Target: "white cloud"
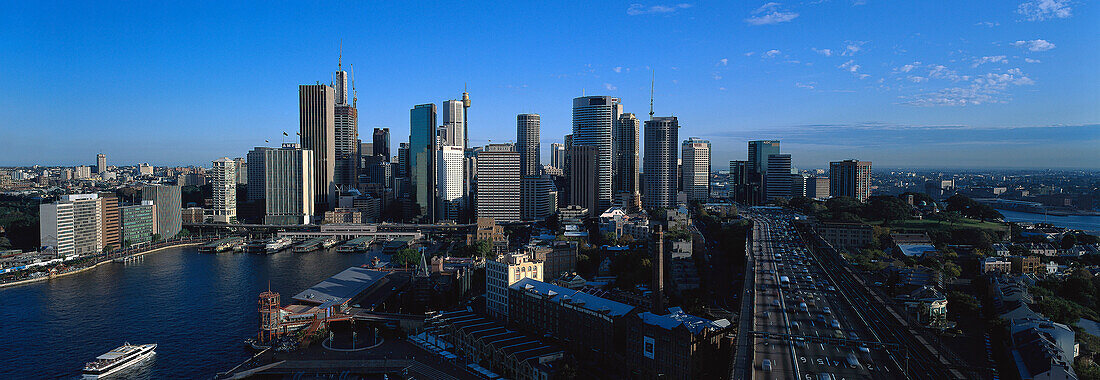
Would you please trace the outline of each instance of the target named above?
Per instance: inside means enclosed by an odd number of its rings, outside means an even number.
[[[1014,68],[1002,73],[988,73],[974,78],[968,86],[946,88],[936,91],[917,95],[912,97],[905,104],[920,106],[956,106],[977,105],[991,103],[1006,103],[1004,92],[1012,86],[1033,85],[1034,81],[1029,78],[1018,68]]]
[[[854,60],[848,60],[848,61],[844,63],[837,67],[840,68],[845,69],[853,73],[857,73],[859,69],[861,66],[857,64],[854,64]]]
[[[812,48],[813,51],[817,53],[821,54],[825,56],[830,56],[834,53],[829,49],[822,49]]]
[[[621,73],[622,71],[622,67],[615,67],[614,69],[613,67],[613,71],[617,73]]]
[[[928,81],[928,77],[914,76],[908,76],[907,78],[912,82],[916,83],[920,83]]]
[[[782,8],[780,3],[772,2],[768,2],[763,5],[752,12],[753,16],[744,20],[747,23],[753,25],[763,25],[776,24],[784,22],[788,22],[798,17],[798,13],[789,11]]]
[[[766,52],[762,53],[762,56],[767,58],[771,58],[777,56],[781,54],[781,50],[773,49]]]
[[[723,58],[719,60],[718,65],[722,66],[726,66],[728,64],[728,60],[727,58]]]
[[[604,88],[610,91],[618,90],[617,89],[617,87],[609,83],[604,83]]]
[[[805,83],[797,82],[795,87],[810,89],[814,89],[816,84],[815,82]]]
[[[914,62],[911,64],[907,64],[895,69],[895,71],[907,73],[917,68],[921,65],[921,62]]]
[[[1037,40],[1024,41],[1022,40],[1012,43],[1013,46],[1021,47],[1025,47],[1029,50],[1033,52],[1039,52],[1046,51],[1056,48],[1055,44],[1054,44],[1042,39],[1035,39]]]
[[[726,88],[724,87],[719,87],[719,90],[724,91],[726,91]]]
[[[975,68],[983,64],[988,63],[1007,63],[1006,56],[1003,55],[999,56],[985,56],[975,60],[975,62],[971,67]]]
[[[839,54],[842,56],[852,56],[856,53],[860,51],[863,45],[867,43],[866,41],[848,41],[844,50]]]
[[[1000,25],[999,22],[992,22],[987,21],[983,22],[979,22],[974,25],[988,27],[990,28],[995,27]]]
[[[949,69],[943,65],[929,65],[930,68],[928,76],[937,79],[945,79],[953,81],[953,82],[966,81],[970,80],[970,76],[964,75],[959,75],[957,71]]]
[[[1056,18],[1067,18],[1072,16],[1072,10],[1070,6],[1070,0],[1029,0],[1019,5],[1016,12],[1024,16],[1030,21],[1041,21]]]
[[[636,15],[653,14],[663,14],[672,13],[680,9],[690,8],[692,4],[683,3],[672,5],[657,5],[647,6],[635,3],[628,6],[627,14],[632,16]]]
[[[1037,59],[1028,58],[1024,58],[1025,62],[1030,63],[1041,63],[1041,61]]]
[[[756,53],[754,52],[747,52],[743,54],[745,55],[744,56],[748,57],[753,55]]]
[[[721,80],[722,78],[722,77],[719,73],[715,72],[713,73],[712,74],[712,78],[715,80]]]

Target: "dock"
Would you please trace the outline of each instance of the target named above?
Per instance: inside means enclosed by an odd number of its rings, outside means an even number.
[[[342,245],[337,248],[337,252],[346,253],[350,253],[363,252],[367,251],[369,247],[375,239],[372,237],[364,236],[362,237],[358,237],[349,241]]]
[[[227,237],[203,245],[199,247],[198,252],[213,253],[227,251],[232,249],[237,245],[243,242],[246,239],[242,237]]]
[[[298,253],[310,252],[316,250],[321,249],[326,239],[322,237],[313,238],[297,244],[292,247],[292,251]]]

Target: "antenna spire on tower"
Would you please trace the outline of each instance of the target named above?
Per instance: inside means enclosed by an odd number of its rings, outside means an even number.
[[[354,64],[351,64],[351,84],[353,95],[353,107],[355,107],[357,103],[357,90],[355,86],[354,79]]]
[[[339,44],[338,63],[338,70],[342,70],[342,39],[341,39]]]
[[[651,71],[651,89],[650,110],[649,114],[651,121],[653,118],[654,114],[653,107],[654,93],[655,71]]]

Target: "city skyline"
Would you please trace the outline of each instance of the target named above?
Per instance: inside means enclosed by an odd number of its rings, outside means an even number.
[[[569,23],[606,22],[619,46],[580,39],[584,30],[556,32],[568,11],[550,4],[525,7],[475,5],[458,12],[468,23],[534,13],[548,17],[525,26],[497,22],[484,30],[470,29],[443,44],[430,37],[453,24],[386,30],[395,23],[418,23],[402,5],[347,6],[347,13],[362,17],[349,28],[326,25],[293,33],[262,34],[265,24],[299,25],[322,8],[277,9],[254,13],[249,5],[210,10],[197,29],[189,27],[203,14],[166,5],[110,6],[13,5],[21,17],[0,30],[0,50],[13,59],[0,70],[6,101],[0,104],[0,124],[29,128],[0,128],[1,165],[93,165],[96,152],[109,155],[109,165],[203,165],[219,157],[241,157],[254,146],[277,146],[283,133],[298,130],[295,85],[330,82],[339,62],[359,66],[357,83],[361,130],[390,127],[396,136],[406,136],[407,110],[416,104],[458,99],[466,85],[477,105],[468,116],[470,145],[515,141],[512,124],[519,113],[542,114],[542,162],[549,162],[549,146],[571,131],[569,101],[584,94],[621,98],[625,113],[647,113],[650,81],[655,76],[655,114],[680,118],[683,136],[697,136],[714,142],[713,162],[744,158],[746,140],[781,139],[796,168],[824,168],[831,161],[853,158],[874,161],[877,167],[1016,167],[1097,168],[1100,156],[1092,147],[1100,140],[1099,75],[1087,67],[1098,58],[1097,36],[1082,32],[1100,16],[1094,4],[1057,1],[1058,9],[1027,7],[1023,1],[1002,4],[952,4],[956,11],[937,18],[907,16],[935,13],[943,5],[832,1],[809,4],[602,4]],[[412,48],[426,43],[442,54],[463,54],[444,66]],[[123,19],[160,19],[164,33]],[[232,13],[246,15],[247,20],[212,25]],[[188,43],[202,38],[201,48]]]

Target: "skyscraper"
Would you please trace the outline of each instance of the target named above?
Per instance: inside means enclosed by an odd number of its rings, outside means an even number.
[[[237,184],[246,185],[248,178],[247,162],[245,158],[241,157],[233,158],[236,166],[236,180],[235,178]]]
[[[567,159],[569,166],[568,184],[569,205],[580,206],[588,210],[589,216],[598,215],[603,211],[598,211],[598,200],[597,193],[598,179],[597,175],[598,167],[598,147],[589,145],[571,145],[569,149]]]
[[[768,157],[764,179],[764,187],[767,200],[774,200],[780,198],[791,198],[791,154],[771,154]]]
[[[830,181],[828,177],[823,177],[819,176],[810,178],[807,181],[807,196],[813,198],[828,198],[830,190]]]
[[[512,144],[488,144],[477,156],[477,185],[476,214],[477,218],[490,217],[498,221],[521,221],[520,196],[520,155]]]
[[[463,180],[465,153],[462,147],[449,145],[440,147],[437,158],[438,166],[438,193],[440,202],[439,213],[439,218],[453,220],[458,220],[464,203]]]
[[[566,152],[565,145],[561,143],[552,143],[550,148],[551,166],[560,169],[565,170],[565,158]]]
[[[639,192],[639,121],[633,113],[624,113],[618,117],[615,124],[613,141],[614,147],[614,179],[613,190],[615,194],[626,193],[633,194]]]
[[[96,173],[101,175],[106,172],[107,167],[106,160],[106,155],[101,153],[97,154],[96,163]]]
[[[829,179],[830,195],[834,197],[850,197],[855,198],[860,201],[865,201],[870,197],[871,189],[870,181],[871,173],[871,161],[845,160],[830,163]]]
[[[648,208],[667,208],[676,206],[677,186],[677,171],[678,151],[677,147],[678,133],[678,121],[676,117],[655,117],[645,123],[644,131],[645,135],[644,141],[645,147],[643,166],[646,182],[643,197],[643,207]]]
[[[122,242],[120,226],[120,218],[119,199],[115,193],[111,192],[99,193],[97,199],[100,203],[99,207],[101,211],[102,237],[102,245],[104,249],[113,249],[122,248],[121,242]]]
[[[550,194],[554,189],[554,185],[549,175],[544,174],[542,175],[521,176],[521,218],[524,220],[543,220],[552,213],[551,197]]]
[[[748,161],[738,160],[733,160],[729,162],[728,193],[728,197],[738,202],[748,203],[749,187],[750,183],[748,169]]]
[[[411,171],[409,167],[409,152],[410,150],[408,142],[401,142],[398,149],[397,160],[398,165],[395,169],[395,177],[402,178],[408,178]]]
[[[517,117],[517,138],[516,149],[520,156],[520,176],[533,176],[538,175],[541,166],[540,159],[540,114],[519,114]]]
[[[342,190],[347,190],[355,187],[358,181],[358,170],[360,162],[359,155],[358,115],[354,98],[348,98],[348,73],[342,70],[342,62],[338,62],[338,69],[334,75],[334,125],[335,131],[334,150],[335,156],[333,181]]]
[[[315,213],[315,187],[312,182],[317,177],[313,175],[313,151],[302,149],[296,144],[284,144],[281,149],[270,149],[263,151],[264,156],[265,212],[264,223],[269,224],[287,225],[292,224],[308,224]]]
[[[372,144],[373,151],[371,154],[375,156],[381,156],[383,161],[390,161],[391,150],[390,143],[390,133],[389,128],[374,128],[373,137],[373,146]]]
[[[687,140],[683,141],[682,148],[683,156],[682,165],[683,189],[689,201],[699,201],[706,202],[709,198],[709,185],[711,146],[709,141],[694,137]]]
[[[441,122],[441,145],[446,146],[459,146],[465,148],[465,128],[464,105],[462,101],[458,100],[447,100],[442,103]]]
[[[265,151],[275,149],[270,147],[256,147],[246,155],[248,164],[247,169],[247,199],[251,202],[258,201],[264,199],[265,193],[265,166],[264,161],[265,155]]]
[[[767,169],[768,156],[774,154],[780,154],[780,142],[777,140],[756,140],[748,142],[748,159],[749,165],[748,169],[750,173],[754,173],[758,175],[762,175],[766,173]]]
[[[411,183],[410,196],[419,211],[414,213],[418,219],[422,218],[429,221],[436,215],[435,205],[436,173],[436,166],[435,162],[437,146],[436,129],[436,108],[433,103],[417,105],[410,110],[409,166]]]
[[[213,197],[212,207],[213,215],[213,221],[216,223],[236,223],[236,162],[228,158],[221,158],[212,162],[212,168],[211,173]]]
[[[612,153],[612,129],[614,123],[618,118],[622,108],[618,98],[607,96],[589,96],[574,98],[572,117],[573,121],[572,140],[573,146],[593,146],[597,148],[596,155],[596,208],[602,211],[611,205],[613,192],[612,181],[613,172]]]
[[[182,203],[180,186],[158,185],[145,186],[142,190],[142,199],[146,201],[152,201],[156,208],[156,220],[158,234],[164,239],[168,239],[173,237],[179,233],[182,227],[181,211]]]
[[[336,185],[334,177],[336,156],[335,117],[335,92],[333,88],[326,85],[299,85],[300,107],[300,131],[302,148],[313,151],[313,166],[315,202],[315,211],[319,213],[335,207],[336,195]]]

